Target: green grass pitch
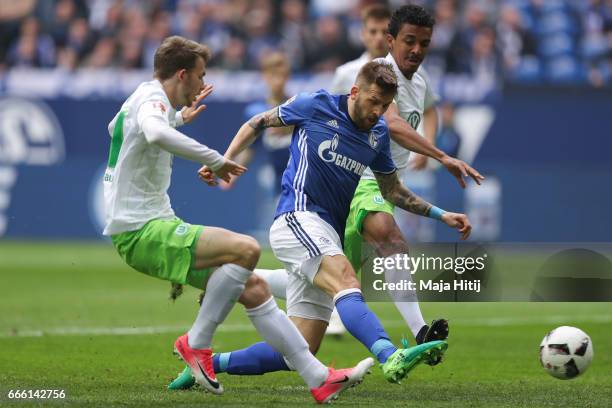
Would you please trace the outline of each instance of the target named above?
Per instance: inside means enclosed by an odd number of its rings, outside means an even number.
[[[169,285],[133,271],[124,265],[109,245],[68,243],[47,244],[2,242],[0,248],[0,406],[200,407],[211,406],[312,406],[314,402],[297,374],[285,372],[252,377],[220,376],[226,390],[225,396],[218,397],[198,391],[168,392],[165,385],[183,366],[171,353],[174,339],[187,329],[195,316],[197,291],[190,288],[175,304],[167,300]],[[349,390],[335,404],[340,406],[411,407],[563,407],[610,406],[612,395],[612,308],[610,303],[429,303],[421,305],[425,318],[444,317],[450,319],[451,333],[446,360],[435,368],[420,366],[400,385],[386,383],[377,367],[360,387]],[[563,324],[579,326],[592,337],[595,355],[593,364],[583,376],[569,381],[556,380],[545,373],[538,362],[538,346],[546,331]],[[238,305],[216,335],[214,349],[221,351],[244,347],[260,339]],[[340,367],[348,366],[367,356],[368,352],[354,339],[346,337],[341,340],[326,338],[318,355],[322,362]],[[395,341],[408,331],[392,304],[374,303],[372,307],[378,314]],[[8,390],[52,389],[65,390],[66,398],[59,400],[8,400]],[[270,253],[264,253],[260,265],[267,268],[278,265]]]

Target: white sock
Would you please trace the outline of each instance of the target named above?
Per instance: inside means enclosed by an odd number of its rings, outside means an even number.
[[[247,314],[260,335],[263,337],[266,342],[282,354],[292,367],[297,371],[307,384],[309,388],[316,388],[322,385],[329,373],[328,368],[325,366],[310,353],[308,345],[298,330],[285,313],[279,309],[273,297],[262,304],[254,308],[246,310]]]
[[[426,324],[422,316],[418,302],[406,302],[396,301],[395,305],[409,327],[415,337],[423,326]]]
[[[286,269],[255,269],[254,273],[266,281],[269,286],[274,297],[281,299],[286,299],[286,292],[288,279],[288,275]]]
[[[209,348],[211,347],[213,335],[218,325],[223,322],[244,290],[246,281],[251,275],[251,271],[235,264],[225,264],[215,270],[210,277],[207,284],[205,294],[199,311],[196,319],[192,327],[188,333],[188,342],[190,347],[198,349]]]
[[[423,318],[419,305],[416,293],[416,291],[407,291],[389,291],[390,296],[394,301],[395,305],[412,332],[415,337],[421,328],[426,324]],[[402,280],[407,280],[411,281],[411,276],[410,271],[402,269],[392,268],[390,269],[385,269],[385,278],[386,282],[399,282]],[[389,264],[394,264],[390,262]]]

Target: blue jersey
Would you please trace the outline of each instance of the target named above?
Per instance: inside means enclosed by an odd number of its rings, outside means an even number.
[[[290,148],[290,159],[282,178],[280,199],[275,216],[294,211],[311,211],[317,213],[336,230],[343,240],[346,221],[354,193],[363,172],[368,167],[377,172],[389,174],[396,170],[390,154],[390,137],[386,122],[381,118],[373,128],[368,131],[359,130],[348,115],[348,95],[331,95],[323,89],[311,94],[298,94],[277,108],[279,116],[284,125],[295,125]]]

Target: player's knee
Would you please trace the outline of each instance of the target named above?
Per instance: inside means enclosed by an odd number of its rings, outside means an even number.
[[[350,289],[361,289],[361,286],[359,280],[355,277],[349,277],[342,282],[342,285],[341,290]]]
[[[346,261],[338,264],[335,275],[336,281],[336,286],[337,292],[341,291],[341,290],[357,288],[360,289],[360,283],[352,267],[348,261]]]
[[[234,248],[234,250],[238,258],[238,263],[247,268],[248,269],[254,269],[259,259],[261,253],[261,249],[258,243],[254,238],[244,235],[246,236],[241,236],[239,241]]]
[[[247,308],[254,308],[266,302],[272,295],[269,287],[265,281],[260,277],[254,274],[252,274],[245,284],[245,289],[238,301]]]

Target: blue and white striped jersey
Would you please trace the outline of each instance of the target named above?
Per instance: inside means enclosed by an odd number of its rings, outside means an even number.
[[[275,216],[294,211],[311,211],[317,213],[336,230],[339,236],[343,237],[350,204],[361,176],[367,167],[379,173],[393,173],[396,169],[390,155],[390,137],[386,122],[381,118],[375,126],[368,131],[359,130],[348,115],[348,95],[332,95],[323,89],[311,94],[298,94],[279,107],[279,117],[285,125],[295,125],[290,148],[290,159],[282,178],[280,199]]]

